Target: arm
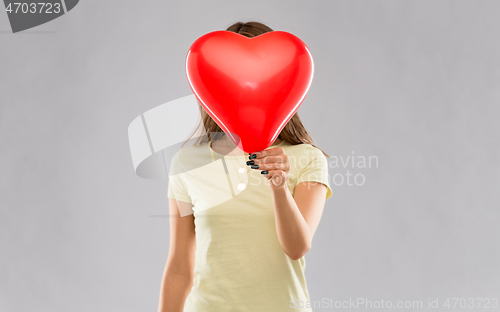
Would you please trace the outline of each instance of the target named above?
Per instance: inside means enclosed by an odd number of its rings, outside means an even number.
[[[272,189],[272,195],[276,221],[276,226],[279,240],[285,252],[291,259],[295,260],[299,259],[307,253],[311,247],[314,234],[318,226],[324,208],[326,192],[326,186],[320,183],[308,182],[304,182],[297,184],[293,198],[287,186]]]
[[[290,170],[289,158],[284,152],[284,148],[278,147],[261,151],[256,153],[256,158],[251,158],[258,167],[253,169],[263,170],[264,176],[268,179],[271,189],[276,222],[276,226],[278,237],[283,249],[288,256],[295,260],[299,259],[307,253],[311,247],[313,237],[319,223],[324,207],[327,189],[324,184],[312,182],[302,182],[297,185],[294,192],[294,196],[292,196],[286,184]]]
[[[171,198],[169,200],[170,222],[170,242],[169,253],[162,279],[158,312],[182,312],[185,301],[193,285],[194,272],[195,252],[196,245],[195,236],[194,217],[192,214],[181,218],[179,209],[187,209],[183,206],[191,206],[191,204],[182,202]]]

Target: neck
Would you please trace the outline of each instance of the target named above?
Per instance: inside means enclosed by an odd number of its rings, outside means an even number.
[[[213,142],[212,141],[212,146],[211,146],[213,150],[220,154],[231,156],[232,155],[242,155],[243,151],[239,150],[237,147],[226,134],[224,136],[217,140]],[[279,144],[283,141],[279,138],[277,138],[273,143],[271,146],[274,146]]]
[[[282,140],[279,138],[277,138],[273,143],[271,146],[277,145],[281,143]]]

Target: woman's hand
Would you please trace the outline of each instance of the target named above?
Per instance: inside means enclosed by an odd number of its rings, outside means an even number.
[[[249,161],[247,161],[247,165],[251,165],[251,169],[257,169],[261,170],[261,174],[266,177],[272,189],[278,189],[286,187],[286,182],[289,178],[290,168],[289,157],[285,153],[283,147],[275,147],[277,148],[266,149],[249,155]]]

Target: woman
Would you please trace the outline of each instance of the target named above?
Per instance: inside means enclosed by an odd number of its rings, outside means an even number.
[[[208,135],[199,137],[195,145],[181,150],[173,158],[170,170],[180,170],[169,177],[170,243],[169,254],[162,280],[159,312],[225,312],[250,311],[254,312],[313,311],[302,306],[309,298],[304,272],[305,268],[305,254],[310,250],[313,237],[320,221],[325,202],[332,194],[328,181],[328,167],[325,154],[316,146],[297,115],[293,116],[270,147],[251,155],[239,150],[200,105],[202,117],[201,127]],[[257,22],[239,22],[226,29],[252,38],[273,29]]]

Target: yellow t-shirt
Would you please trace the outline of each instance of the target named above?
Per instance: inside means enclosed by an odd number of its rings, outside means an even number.
[[[304,273],[306,264],[304,257],[294,261],[284,253],[277,236],[271,190],[266,178],[260,174],[260,169],[249,169],[246,163],[248,156],[224,156],[213,151],[208,142],[179,150],[173,158],[169,171],[168,197],[192,204],[196,233],[196,248],[194,285],[185,302],[184,312],[281,312],[290,311],[311,312],[311,308],[299,308],[293,302],[305,302],[310,300]],[[292,145],[284,140],[275,146],[283,147],[286,154],[290,157],[291,169],[287,185],[293,196],[295,187],[299,182],[310,181],[321,182],[327,186],[327,199],[333,194],[329,185],[328,165],[326,158],[320,150],[309,144]],[[184,211],[181,215],[189,214]]]

